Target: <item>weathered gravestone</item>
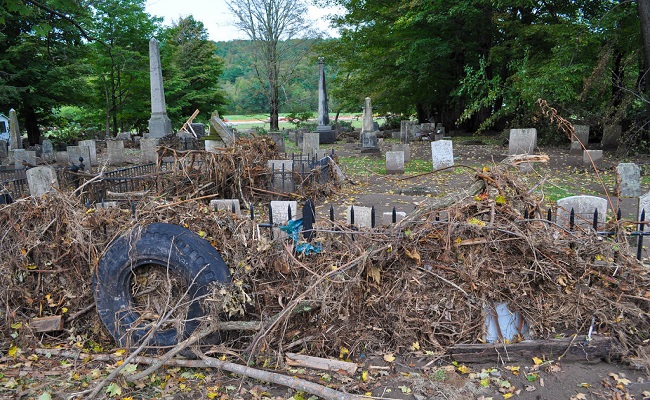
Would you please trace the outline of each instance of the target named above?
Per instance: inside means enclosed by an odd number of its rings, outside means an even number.
[[[317,131],[319,134],[319,143],[326,144],[334,143],[336,140],[336,132],[332,130],[329,119],[328,101],[324,68],[324,57],[318,57],[319,67],[318,94],[318,120]]]
[[[640,218],[642,214],[643,211],[645,211],[644,221],[650,221],[650,192],[648,192],[639,197],[638,210],[638,218]]]
[[[453,148],[453,144],[451,140],[442,140],[431,142],[432,163],[434,171],[445,168],[451,167],[454,165]]]
[[[294,191],[294,187],[293,170],[294,164],[293,160],[268,160],[268,167],[271,172],[271,180],[272,190],[279,193],[290,193]]]
[[[311,157],[315,156],[316,152],[320,149],[320,132],[307,132],[303,134],[302,151],[303,155],[308,155]]]
[[[583,166],[587,167],[591,167],[596,166],[594,167],[598,168],[602,167],[603,159],[603,150],[583,150]]]
[[[361,143],[362,141],[361,153],[365,153],[378,154],[380,153],[379,145],[378,144],[378,139],[375,131],[370,132],[365,132],[361,134]]]
[[[404,162],[407,163],[411,161],[411,153],[410,144],[406,143],[396,143],[398,144],[393,144],[391,150],[394,151],[402,151],[404,154]]]
[[[96,142],[93,140],[83,140],[78,142],[79,147],[84,147],[88,148],[89,159],[85,160],[89,165],[97,165],[97,155]]]
[[[206,139],[207,140],[203,140],[204,144],[205,151],[209,152],[213,152],[217,153],[221,151],[221,149],[225,148],[225,146],[224,142],[220,140],[216,140]]]
[[[210,201],[210,208],[216,211],[225,211],[229,213],[233,213],[238,216],[241,216],[241,211],[239,199],[215,199]]]
[[[4,163],[5,159],[6,161],[8,157],[8,142],[5,140],[0,140],[0,164]]]
[[[574,125],[574,134],[571,139],[570,154],[578,155],[582,154],[583,150],[588,144],[588,142],[590,127],[589,125]]]
[[[171,122],[167,114],[163,83],[163,78],[162,74],[161,61],[158,41],[154,37],[149,41],[150,61],[150,83],[151,105],[151,117],[149,121],[149,131],[146,137],[151,138],[160,138],[172,133]]]
[[[121,140],[106,140],[107,148],[107,159],[108,165],[119,165],[125,163],[124,150],[124,142]]]
[[[385,226],[391,225],[391,224],[400,222],[402,220],[406,217],[406,212],[396,211],[394,216],[392,212],[384,212],[382,215],[382,224]]]
[[[49,162],[47,163],[54,161],[54,149],[52,141],[48,139],[44,139],[42,145],[42,152],[41,157],[44,162]]]
[[[30,151],[22,149],[17,149],[12,152],[13,154],[15,168],[19,168],[32,167],[36,166],[38,162],[35,151]]]
[[[79,166],[81,163],[80,157],[83,161],[84,171],[90,171],[91,167],[90,158],[90,152],[87,147],[75,146],[67,146],[66,150],[68,154],[69,159],[72,164]]]
[[[569,228],[570,214],[571,210],[574,210],[575,225],[586,229],[593,227],[594,215],[595,210],[598,210],[598,227],[600,228],[604,223],[608,207],[607,199],[594,196],[582,195],[563,198],[557,201],[557,223],[565,228]]]
[[[400,142],[405,144],[410,142],[409,131],[410,125],[410,121],[408,120],[401,120],[400,123]]]
[[[214,111],[210,120],[210,129],[209,136],[216,136],[224,143],[225,147],[231,147],[235,144],[236,136],[235,135],[220,118],[217,111]]]
[[[276,149],[277,149],[279,153],[285,153],[286,150],[285,145],[284,137],[282,133],[283,132],[269,132],[269,135],[271,139],[275,143]]]
[[[641,193],[640,170],[639,166],[633,163],[619,163],[616,168],[616,176],[617,192],[620,197],[638,197]]]
[[[537,130],[534,128],[530,128],[526,129],[510,129],[509,142],[509,148],[508,155],[528,154],[532,154],[535,150],[537,143]]]
[[[274,225],[286,225],[290,219],[293,220],[298,218],[297,214],[298,210],[298,205],[296,201],[271,201],[270,204],[271,205],[272,217]]]
[[[404,151],[387,151],[385,156],[386,158],[386,174],[404,174]]]
[[[51,191],[55,188],[59,188],[56,172],[53,167],[45,166],[40,166],[38,167],[31,168],[26,171],[26,175],[29,189],[31,196],[37,197]]]
[[[17,115],[15,109],[10,109],[9,114],[10,133],[9,148],[11,150],[22,149],[22,138],[20,132]]]
[[[141,163],[148,163],[157,162],[158,156],[157,151],[157,147],[160,139],[154,138],[144,138],[140,140],[141,158]]]
[[[611,125],[605,125],[603,129],[603,136],[601,142],[601,146],[603,150],[612,150],[617,149],[620,143],[621,136],[622,132],[622,125]]]
[[[346,220],[349,225],[353,225],[359,228],[372,228],[372,207],[354,206],[349,206],[347,209]]]

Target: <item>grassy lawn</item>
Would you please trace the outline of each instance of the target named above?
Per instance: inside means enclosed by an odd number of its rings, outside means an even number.
[[[270,129],[269,116],[268,114],[249,114],[247,115],[224,115],[222,117],[226,123],[234,126],[237,130],[242,131],[259,128],[264,129],[267,131]],[[342,113],[338,115],[341,121],[350,122],[354,128],[361,128],[362,124],[362,113]],[[286,121],[281,120],[279,123],[279,129],[295,129],[296,125]],[[373,118],[380,126],[385,123],[385,118],[377,118]],[[334,113],[330,113],[330,123],[333,123],[335,115]],[[279,116],[280,119],[286,118],[287,113],[280,113]],[[317,112],[314,112],[314,118],[310,122],[316,123]]]

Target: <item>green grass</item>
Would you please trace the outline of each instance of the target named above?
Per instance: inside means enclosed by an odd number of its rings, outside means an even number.
[[[339,162],[342,167],[345,174],[351,176],[368,176],[373,173],[385,175],[386,171],[385,161],[383,158],[367,156],[359,156],[357,157],[339,157]]]

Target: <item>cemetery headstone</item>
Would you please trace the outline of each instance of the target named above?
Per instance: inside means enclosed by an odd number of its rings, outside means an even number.
[[[272,191],[280,193],[290,193],[294,191],[294,187],[293,170],[294,164],[293,160],[268,160],[268,167],[271,172],[271,177]]]
[[[54,161],[54,149],[52,141],[48,139],[44,139],[42,145],[42,152],[41,157],[44,161],[49,163],[50,162]]]
[[[319,67],[318,96],[318,120],[317,131],[320,135],[319,139],[319,143],[324,144],[330,144],[336,142],[336,132],[332,130],[330,123],[329,116],[328,101],[325,76],[324,67],[324,57],[318,57]]]
[[[400,123],[400,142],[405,144],[410,142],[409,130],[410,128],[410,121],[408,120],[401,120]]]
[[[39,166],[27,170],[26,174],[30,195],[37,197],[51,191],[55,188],[59,187],[56,171],[51,166]]]
[[[404,151],[387,151],[385,156],[386,158],[386,174],[404,174]]]
[[[159,47],[159,43],[154,37],[149,41],[150,63],[150,75],[151,111],[151,117],[149,121],[149,131],[146,137],[151,138],[160,138],[172,133],[171,122],[167,114],[164,91],[162,71]]]
[[[612,150],[617,149],[620,143],[621,136],[622,132],[622,125],[609,124],[604,126],[603,131],[603,136],[601,142],[601,146],[603,150]]]
[[[116,135],[115,140],[131,141],[132,139],[131,133],[129,132],[120,132]]]
[[[603,150],[583,150],[583,166],[587,167],[591,167],[595,165],[596,168],[601,168],[603,161]]]
[[[215,140],[205,139],[207,140],[203,140],[204,144],[205,151],[212,152],[217,152],[217,153],[221,151],[220,149],[222,149],[226,147],[223,141],[219,140]]]
[[[534,128],[530,128],[526,129],[510,129],[509,144],[509,148],[508,155],[528,154],[532,154],[535,150],[537,143],[537,130]]]
[[[570,214],[572,208],[574,210],[575,218],[575,225],[587,229],[593,227],[594,211],[598,209],[598,226],[601,227],[604,223],[608,205],[607,199],[594,196],[582,195],[563,198],[557,201],[557,223],[565,228],[569,228]]]
[[[17,115],[15,109],[10,109],[9,114],[10,134],[9,149],[11,150],[22,149],[22,140],[19,127]]]
[[[363,113],[363,120],[362,125],[361,134],[375,131],[374,127],[371,101],[370,97],[365,97],[365,103]]]
[[[352,208],[354,211],[354,223],[353,225],[359,228],[372,228],[372,207],[354,206],[348,206],[347,209],[346,220],[348,224],[352,224],[351,215],[352,217]]]
[[[410,144],[400,143],[396,143],[398,144],[393,144],[391,150],[394,151],[402,151],[404,154],[404,162],[407,163],[411,161],[411,153]]]
[[[303,134],[302,152],[304,155],[308,155],[311,157],[315,156],[316,152],[319,150],[320,136],[320,132],[307,132]]]
[[[285,148],[285,144],[284,137],[282,133],[283,132],[270,132],[269,135],[275,144],[277,149],[279,153],[285,153],[286,149]]]
[[[58,151],[54,153],[54,156],[56,163],[68,165],[70,161],[67,151]]]
[[[67,151],[70,162],[75,165],[80,165],[80,158],[83,158],[84,171],[90,171],[91,167],[89,160],[90,160],[90,152],[87,147],[75,146],[67,146],[66,151]]]
[[[289,207],[291,210],[291,219],[297,219],[298,205],[296,201],[270,201],[274,225],[286,225],[289,220]]]
[[[13,157],[15,168],[19,169],[21,168],[25,168],[25,165],[22,163],[27,161],[26,149],[15,149],[10,151]]]
[[[140,140],[141,158],[141,163],[148,163],[157,162],[158,156],[157,151],[157,147],[160,139],[152,138],[144,138]]]
[[[361,134],[362,145],[361,152],[364,153],[370,153],[379,154],[380,152],[377,135],[375,131],[371,132],[365,132]]]
[[[384,212],[382,215],[382,223],[385,227],[386,226],[393,224],[393,213],[391,212]],[[395,223],[398,223],[406,217],[406,212],[396,211],[395,214]]]
[[[90,159],[85,161],[90,165],[97,165],[97,155],[96,142],[93,140],[83,140],[78,142],[79,147],[84,147],[88,148],[89,158],[90,156]]]
[[[590,127],[589,125],[575,125],[573,126],[574,130],[574,138],[572,138],[572,142],[576,140],[580,142],[584,145],[586,146],[587,145],[589,141],[589,137]]]
[[[210,120],[210,136],[215,135],[225,144],[225,147],[231,147],[235,144],[236,136],[235,135],[220,118],[217,111],[214,111]]]
[[[121,140],[106,140],[107,148],[107,159],[108,165],[119,165],[125,163],[124,150],[124,142]]]
[[[202,123],[191,123],[189,124],[192,130],[196,135],[197,138],[200,138],[206,135],[205,125]]]
[[[639,219],[641,215],[644,210],[645,210],[645,221],[650,221],[650,192],[648,192],[639,197],[638,210],[638,217]]]
[[[215,211],[225,211],[229,213],[233,213],[233,207],[234,209],[234,214],[238,216],[242,216],[241,211],[239,199],[215,199],[210,201],[210,208]]]
[[[5,140],[0,140],[0,164],[2,164],[8,157],[8,142]]]
[[[619,163],[616,168],[616,175],[617,191],[620,197],[638,197],[641,193],[640,170],[639,166],[633,163]]]
[[[432,163],[434,171],[437,170],[453,166],[454,165],[453,150],[453,145],[451,140],[442,140],[431,142]]]

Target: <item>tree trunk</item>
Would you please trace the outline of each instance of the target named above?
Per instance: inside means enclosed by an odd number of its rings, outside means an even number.
[[[270,124],[270,131],[279,131],[279,96],[278,77],[279,73],[277,64],[277,60],[271,59],[269,62],[269,102]]]
[[[637,0],[643,44],[644,56],[644,71],[647,71],[642,75],[645,77],[643,81],[643,87],[646,98],[646,117],[650,116],[650,78],[647,77],[648,70],[650,69],[650,0]]]
[[[30,147],[32,145],[38,144],[40,140],[40,135],[41,135],[35,111],[31,105],[25,105],[24,112],[24,125],[27,132],[28,139]]]

